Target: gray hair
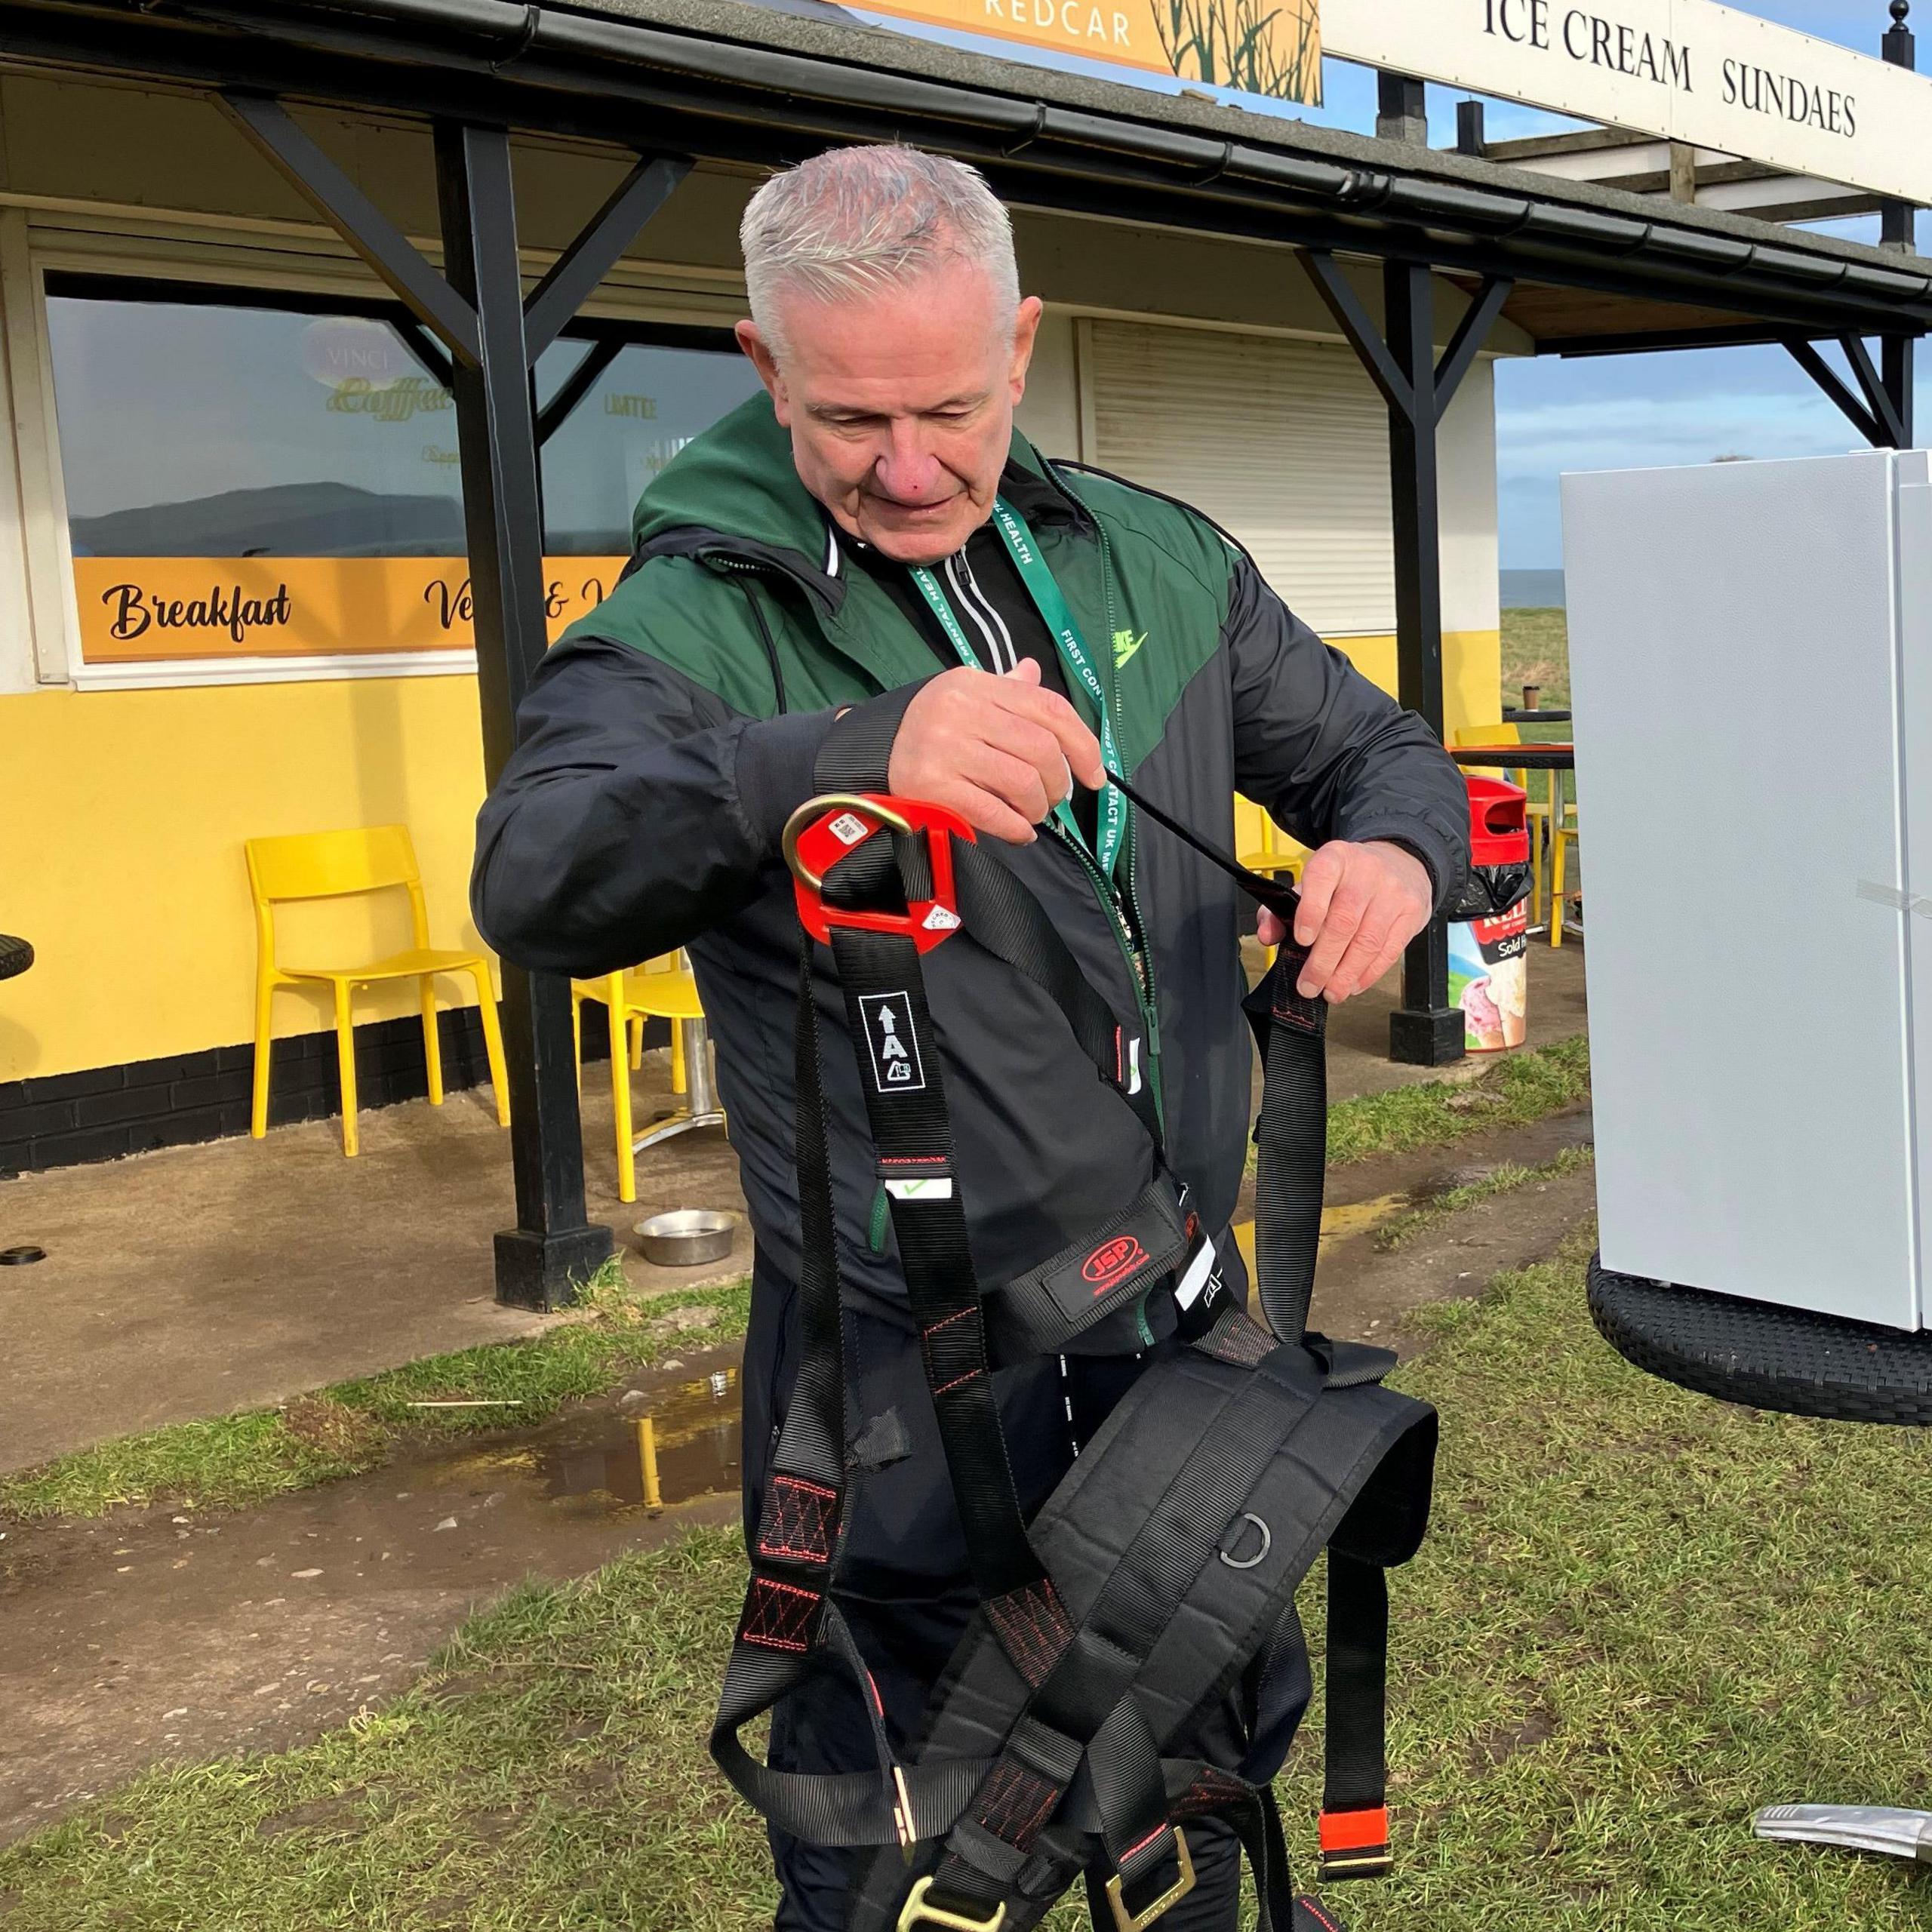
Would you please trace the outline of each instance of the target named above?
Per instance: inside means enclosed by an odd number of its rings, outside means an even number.
[[[1017,311],[1020,296],[1011,224],[1007,211],[977,171],[962,163],[902,145],[870,145],[829,149],[771,178],[752,196],[740,224],[740,235],[752,316],[775,354],[782,358],[784,339],[776,314],[778,297],[789,291],[818,301],[832,301],[906,285],[952,261],[976,264],[988,273],[1008,327]]]

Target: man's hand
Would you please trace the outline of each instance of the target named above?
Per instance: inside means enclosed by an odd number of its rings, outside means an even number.
[[[1301,902],[1294,929],[1296,944],[1310,949],[1296,988],[1304,998],[1322,995],[1337,1004],[1375,983],[1394,964],[1409,941],[1429,923],[1434,896],[1428,870],[1411,852],[1391,842],[1334,841],[1320,848],[1307,861],[1300,878]],[[1264,909],[1260,916],[1257,935],[1265,945],[1278,946],[1286,933],[1280,920]]]
[[[1054,805],[1069,795],[1072,778],[1097,789],[1103,777],[1099,743],[1064,696],[1040,689],[1038,663],[1023,659],[1014,671],[998,675],[963,666],[942,672],[927,683],[906,709],[893,746],[887,775],[893,792],[950,807],[976,829],[1015,844],[1031,843]]]

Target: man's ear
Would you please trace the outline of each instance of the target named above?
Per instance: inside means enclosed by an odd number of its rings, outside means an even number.
[[[1026,378],[1044,309],[1041,298],[1030,296],[1020,302],[1016,312],[1012,360],[1009,377],[1012,401],[1017,405],[1023,396]]]
[[[747,318],[734,325],[734,337],[740,349],[750,360],[774,401],[775,414],[780,426],[789,427],[789,403],[777,362],[768,341],[755,322]]]

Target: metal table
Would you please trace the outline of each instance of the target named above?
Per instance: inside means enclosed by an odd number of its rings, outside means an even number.
[[[0,980],[6,980],[25,972],[33,964],[34,952],[31,944],[23,939],[0,933]],[[45,1251],[35,1244],[22,1244],[0,1248],[0,1266],[27,1266],[45,1258]]]
[[[724,1126],[726,1117],[719,1103],[712,1066],[706,1022],[701,1018],[676,1020],[680,1029],[686,1081],[685,1103],[638,1136],[632,1143],[634,1155],[694,1128]]]
[[[1542,723],[1567,723],[1571,721],[1572,712],[1569,708],[1543,708],[1505,707],[1503,714],[1503,722],[1519,724],[1533,724]]]
[[[1574,766],[1574,749],[1573,743],[1498,743],[1483,745],[1460,745],[1449,748],[1450,755],[1458,764],[1466,767],[1500,767],[1535,770],[1573,770]]]

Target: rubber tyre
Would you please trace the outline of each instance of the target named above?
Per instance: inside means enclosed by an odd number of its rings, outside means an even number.
[[[23,939],[0,933],[0,980],[8,979],[25,972],[33,963],[34,952],[31,944]]]
[[[1588,1302],[1592,1319],[1602,1337],[1635,1366],[1694,1392],[1757,1408],[1833,1420],[1913,1426],[1932,1425],[1932,1332],[1912,1333],[1614,1272],[1593,1255],[1588,1269]]]

